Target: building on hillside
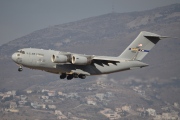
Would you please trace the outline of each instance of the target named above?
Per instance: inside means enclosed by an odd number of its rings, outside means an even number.
[[[156,116],[156,110],[151,108],[150,108],[146,109],[146,110],[150,116]]]
[[[113,120],[121,118],[121,116],[116,112],[115,112],[112,110],[108,108],[105,109],[99,112],[111,120]]]
[[[136,110],[137,112],[141,112],[140,113],[145,111],[146,110],[142,107],[138,107]]]
[[[51,103],[55,102],[54,101],[50,99],[44,99],[44,102]]]
[[[97,105],[96,101],[92,99],[87,99],[87,104],[90,105]]]
[[[154,118],[154,120],[180,120],[180,117],[178,116],[178,112],[174,112],[170,113],[162,113],[162,115],[156,115]]]
[[[17,109],[5,109],[6,112],[10,112],[17,113],[20,111]]]
[[[20,100],[22,101],[18,101],[18,104],[22,106],[26,104],[28,102],[24,100]]]
[[[78,98],[81,97],[77,94],[79,93],[70,93],[68,94],[64,94],[66,98]]]
[[[55,113],[53,114],[58,115],[62,115],[62,112],[59,110],[55,110]]]
[[[14,90],[10,91],[9,91],[4,94],[9,95],[15,96],[16,95],[16,91]]]
[[[41,96],[41,98],[45,100],[45,99],[49,99],[49,96],[43,96],[45,95]]]
[[[4,95],[4,93],[0,92],[0,97],[3,97]]]
[[[13,96],[8,94],[4,94],[2,98],[2,100],[9,100],[13,99]]]
[[[122,105],[122,110],[128,112],[131,110],[131,106],[129,105],[124,105],[123,107]]]
[[[48,91],[48,96],[52,97],[56,95],[56,92],[54,91]]]
[[[69,120],[87,120],[87,119],[75,117],[71,117],[71,119]]]
[[[49,90],[45,89],[44,89],[40,92],[44,93],[45,92],[49,92]]]
[[[63,92],[59,91],[58,94],[59,96],[63,96]]]
[[[68,118],[64,115],[59,115],[61,116],[57,116],[57,119],[61,119],[59,120],[63,119],[63,120]]]
[[[26,90],[27,95],[28,94],[31,94],[32,92],[32,90]]]
[[[17,91],[13,90],[11,92],[13,96],[16,96],[16,92]]]
[[[118,114],[119,113],[123,112],[122,108],[115,108],[115,110]]]
[[[5,93],[8,95],[12,95],[12,91],[9,91]]]
[[[168,107],[162,107],[161,110],[164,111],[170,111],[170,108]]]
[[[17,106],[16,102],[10,102],[10,104],[9,108],[12,109],[16,109],[17,107]]]
[[[48,108],[51,109],[56,109],[56,106],[54,105],[48,105]]]
[[[47,105],[43,104],[37,102],[33,102],[32,104],[31,102],[31,106],[35,109],[42,109],[40,108],[44,109],[47,107],[45,106]]]
[[[106,92],[105,97],[110,98],[110,97],[114,97],[115,96],[111,93],[113,92]]]
[[[104,93],[97,93],[96,95],[96,99],[97,98],[102,101],[104,99],[105,95]]]
[[[20,95],[20,99],[23,101],[25,101],[27,98],[27,96],[25,95]]]
[[[179,104],[176,102],[174,102],[174,106],[175,108],[179,108]]]

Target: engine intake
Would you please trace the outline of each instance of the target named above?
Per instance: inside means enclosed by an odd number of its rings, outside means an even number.
[[[67,56],[63,55],[52,55],[51,59],[53,63],[66,63],[68,60]]]
[[[71,59],[72,64],[79,65],[86,65],[91,63],[91,60],[86,57],[76,55],[72,55],[72,61]]]

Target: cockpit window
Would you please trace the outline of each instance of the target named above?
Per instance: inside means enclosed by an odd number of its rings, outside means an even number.
[[[20,53],[25,54],[25,51],[19,50],[16,52]]]
[[[24,51],[20,51],[20,53],[25,54],[25,52]]]

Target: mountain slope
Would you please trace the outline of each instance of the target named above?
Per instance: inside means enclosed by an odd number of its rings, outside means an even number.
[[[7,63],[8,67],[5,66],[3,71],[9,71],[9,65],[15,64],[11,60],[11,54],[21,48],[31,47],[47,49],[53,49],[63,51],[76,52],[84,54],[106,55],[113,56],[117,56],[133,41],[140,31],[147,31],[156,33],[162,35],[176,37],[180,38],[180,4],[176,4],[149,10],[140,12],[122,13],[111,13],[99,16],[89,18],[78,21],[73,22],[59,25],[52,26],[44,29],[38,30],[30,34],[14,40],[4,45],[0,46],[0,59],[5,62],[0,62],[0,64]],[[180,43],[179,39],[169,38],[170,39],[160,41],[147,56],[143,61],[151,65],[150,66],[142,69],[129,72],[124,72],[120,74],[113,74],[113,76],[131,76],[154,77],[170,77],[175,76],[180,77],[179,73],[180,69],[180,58],[179,54],[180,50]],[[4,72],[1,72],[1,76],[5,79]],[[13,77],[16,75],[13,74],[7,77]]]

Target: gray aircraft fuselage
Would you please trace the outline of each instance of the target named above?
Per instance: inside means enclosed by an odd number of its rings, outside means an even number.
[[[114,64],[110,63],[107,64],[109,65],[103,64],[101,65],[97,63],[93,64],[85,65],[77,65],[69,63],[53,63],[51,59],[52,55],[57,53],[61,53],[62,52],[52,50],[48,50],[31,48],[25,48],[18,51],[24,51],[24,54],[19,52],[17,52],[12,55],[12,59],[18,64],[21,66],[27,67],[33,69],[37,69],[58,74],[63,73],[71,73],[72,70],[78,70],[82,71],[88,75],[95,75],[111,73],[121,71],[128,70],[135,67],[144,67],[148,65],[139,61],[127,61],[122,59],[121,61],[119,58],[119,63]],[[108,58],[110,58],[107,56],[102,56]],[[62,55],[64,53],[63,51]]]

